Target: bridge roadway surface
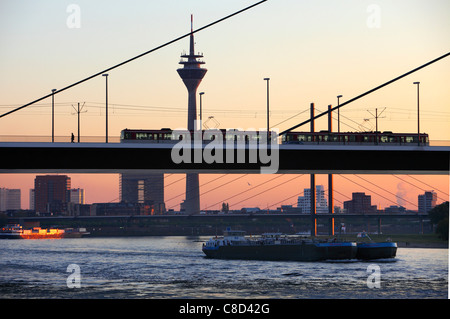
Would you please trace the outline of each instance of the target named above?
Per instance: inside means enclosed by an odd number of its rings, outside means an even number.
[[[262,162],[259,153],[257,163],[248,163],[248,148],[244,163],[238,163],[235,157],[232,163],[225,162],[227,149],[223,149],[223,163],[206,163],[203,157],[201,163],[175,163],[172,159],[171,155],[174,144],[156,143],[58,143],[36,142],[0,142],[1,165],[0,173],[123,173],[127,172],[202,173],[261,173],[261,168],[271,164]],[[408,146],[362,145],[291,145],[279,145],[279,163],[277,173],[310,174],[431,174],[448,175],[450,166],[450,146]],[[270,160],[275,160],[275,156],[271,155]]]

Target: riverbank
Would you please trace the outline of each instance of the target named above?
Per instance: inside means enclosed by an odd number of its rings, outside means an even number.
[[[82,227],[87,229],[91,237],[122,237],[145,236],[194,236],[201,237],[221,236],[226,228],[246,231],[247,235],[255,235],[273,232],[289,234],[306,233],[310,232],[310,221],[309,216],[299,215],[229,215],[205,215],[183,216],[165,215],[157,216],[94,216],[30,218],[8,218],[8,223],[20,223],[25,228],[39,227],[46,228],[75,228]],[[422,222],[413,216],[403,218],[397,216],[383,216],[383,221],[374,221],[365,216],[335,216],[335,237],[347,241],[360,241],[369,240],[365,238],[357,238],[358,233],[367,232],[374,241],[381,242],[389,240],[398,243],[398,247],[422,248],[448,248],[448,241],[443,241],[436,235],[430,221]],[[325,217],[319,217],[317,229],[320,238],[329,238],[329,220]],[[346,233],[340,235],[336,225],[341,225],[343,222],[346,227]]]

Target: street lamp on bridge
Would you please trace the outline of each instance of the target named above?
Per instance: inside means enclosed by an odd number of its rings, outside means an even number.
[[[417,126],[418,134],[417,132],[418,138],[418,144],[420,147],[420,121],[419,104],[419,88],[420,82],[413,82],[413,84],[417,85]]]

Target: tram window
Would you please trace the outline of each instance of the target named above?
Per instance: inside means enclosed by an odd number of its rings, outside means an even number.
[[[354,135],[350,135],[352,136],[345,136],[345,141],[355,142],[356,139]]]
[[[380,138],[380,142],[384,143],[388,142],[388,137],[386,136],[381,136]]]
[[[297,137],[299,141],[305,141],[305,136],[303,135],[298,135]]]
[[[407,136],[406,139],[406,143],[412,143],[414,140],[415,139],[411,136]]]
[[[369,137],[368,136],[364,136],[363,139],[364,142],[368,142],[369,141]]]
[[[140,133],[136,133],[136,139],[146,139],[147,137],[147,133],[142,133],[142,132]]]

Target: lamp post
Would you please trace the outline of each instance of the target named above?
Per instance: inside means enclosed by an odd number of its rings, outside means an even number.
[[[202,130],[202,95],[206,94],[204,93],[206,92],[201,92],[199,93],[200,101],[200,117],[199,115],[200,121],[200,130]]]
[[[267,138],[269,142],[269,129],[270,131],[269,122],[269,82],[270,78],[264,78],[263,80],[267,81]]]
[[[340,108],[338,108],[338,133],[340,133]],[[338,95],[337,98],[337,104],[339,107],[339,100],[342,96],[343,95]]]
[[[57,90],[55,89],[50,90],[52,91],[52,144],[54,141],[54,92]]]
[[[418,146],[420,146],[420,121],[419,104],[419,88],[420,82],[413,82],[413,84],[417,85],[417,128],[418,134],[417,132],[418,138]]]
[[[102,74],[102,76],[104,76],[106,80],[106,143],[108,143],[108,74]]]

